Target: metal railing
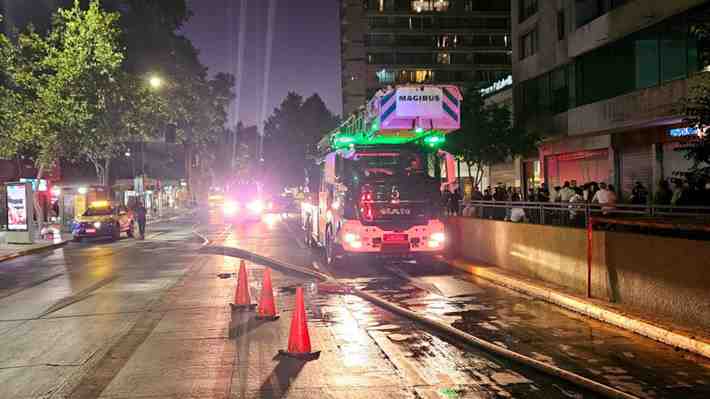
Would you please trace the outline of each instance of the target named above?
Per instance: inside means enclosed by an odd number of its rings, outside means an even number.
[[[525,223],[562,226],[583,228],[587,226],[591,217],[615,218],[627,221],[626,225],[633,225],[634,219],[647,227],[652,226],[651,220],[659,225],[670,226],[677,225],[679,230],[706,230],[710,224],[710,206],[679,206],[614,204],[613,206],[582,202],[576,203],[538,202],[462,201],[460,205],[458,215],[468,217]],[[701,227],[696,229],[691,226],[697,226]]]

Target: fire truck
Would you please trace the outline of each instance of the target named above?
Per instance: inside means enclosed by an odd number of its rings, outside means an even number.
[[[326,263],[337,266],[349,266],[353,259],[361,257],[413,258],[419,260],[427,260],[441,254],[445,248],[446,238],[444,226],[440,219],[442,185],[453,185],[455,180],[453,157],[440,149],[448,134],[460,128],[460,111],[462,96],[458,87],[449,85],[393,86],[381,90],[362,108],[335,130],[327,134],[318,144],[318,158],[307,174],[307,188],[309,195],[302,205],[302,221],[307,245],[324,247]]]

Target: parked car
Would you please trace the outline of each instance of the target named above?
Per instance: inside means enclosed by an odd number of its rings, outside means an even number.
[[[109,238],[114,241],[119,239],[122,233],[126,233],[128,237],[133,237],[136,226],[133,213],[129,209],[122,205],[113,206],[107,201],[95,201],[89,205],[88,209],[80,216],[75,221],[72,230],[72,234],[75,241],[79,241],[85,238]]]

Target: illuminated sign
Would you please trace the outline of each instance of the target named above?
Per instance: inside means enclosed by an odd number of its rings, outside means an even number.
[[[513,79],[512,75],[509,75],[505,78],[495,82],[490,86],[480,90],[481,95],[487,95],[492,94],[503,89],[513,85]]]
[[[7,209],[8,231],[27,231],[29,227],[28,224],[28,199],[25,184],[9,184],[6,186],[7,194]]]
[[[699,136],[701,135],[701,131],[699,129],[690,127],[685,127],[687,128],[673,128],[668,130],[668,132],[671,137],[680,137],[695,136]]]
[[[29,178],[22,178],[21,177],[20,182],[25,183],[31,183],[33,191],[38,192],[46,192],[47,190],[47,180],[43,179],[37,180],[39,179]]]
[[[437,118],[443,116],[443,110],[442,103],[443,93],[441,88],[437,87],[427,87],[423,88],[415,87],[403,87],[397,89],[396,96],[397,105],[396,116],[402,117]]]

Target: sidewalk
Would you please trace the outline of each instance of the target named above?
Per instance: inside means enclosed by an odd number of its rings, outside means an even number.
[[[32,244],[5,244],[5,236],[0,236],[0,262],[8,261],[16,258],[33,254],[40,252],[52,250],[64,246],[73,239],[71,233],[62,233],[62,235],[53,240],[37,240]],[[192,211],[181,209],[176,209],[167,211],[156,217],[150,216],[146,224],[152,224],[176,219],[188,214]]]
[[[55,249],[64,246],[72,239],[71,234],[62,234],[50,240],[37,240],[32,244],[7,244],[6,239],[5,232],[0,232],[0,262],[6,261],[20,257],[44,251]]]
[[[560,306],[564,308],[633,332],[678,348],[710,358],[710,335],[704,331],[693,331],[674,325],[668,320],[660,319],[656,316],[632,311],[609,302],[587,298],[572,294],[562,288],[550,284],[524,277],[498,267],[459,259],[449,261],[450,265],[469,274],[547,302]]]

